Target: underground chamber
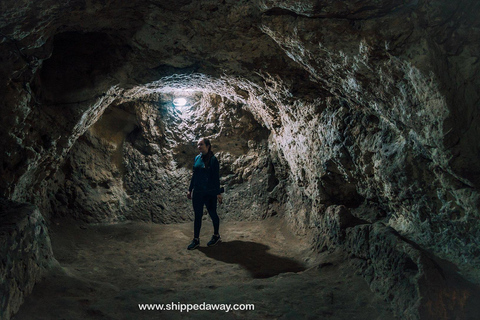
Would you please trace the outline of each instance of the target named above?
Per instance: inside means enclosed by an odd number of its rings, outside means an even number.
[[[70,317],[123,317],[109,307],[114,304],[129,314],[135,296],[143,299],[185,301],[196,294],[219,303],[243,303],[251,298],[259,303],[255,312],[260,317],[346,317],[376,313],[378,318],[423,319],[473,319],[478,314],[479,210],[477,56],[478,5],[463,0],[454,6],[442,0],[434,5],[426,1],[375,3],[288,1],[181,1],[174,7],[163,1],[135,1],[128,3],[28,4],[20,8],[10,0],[2,4],[0,55],[1,145],[1,317],[6,319],[35,314],[34,302],[53,293],[64,292],[67,300],[36,304],[37,308],[72,304]],[[218,206],[226,245],[213,252],[204,246],[211,234],[211,223],[205,215],[201,248],[188,257],[185,247],[191,239],[192,208],[186,194],[199,137],[209,137],[220,164],[221,185],[225,188],[224,203]],[[114,300],[95,299],[87,293],[96,291]],[[275,305],[274,301],[290,292],[293,298]],[[198,279],[201,290],[186,287]],[[349,295],[348,284],[357,292],[357,299]],[[123,279],[117,285],[109,276]],[[239,297],[227,302],[221,296]],[[339,306],[349,300],[349,310]],[[201,267],[196,269],[190,262],[197,261]]]

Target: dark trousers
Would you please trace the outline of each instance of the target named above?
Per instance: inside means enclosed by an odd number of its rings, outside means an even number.
[[[199,238],[200,231],[202,222],[203,213],[203,209],[204,205],[205,205],[210,216],[212,220],[214,228],[214,234],[219,234],[219,224],[220,220],[217,214],[217,196],[213,195],[209,195],[204,193],[194,191],[193,194],[192,200],[195,217],[194,222],[194,238]]]

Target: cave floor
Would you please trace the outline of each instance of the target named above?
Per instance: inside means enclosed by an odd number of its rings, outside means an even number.
[[[200,249],[191,251],[185,250],[192,237],[193,223],[162,225],[149,223],[133,222],[111,225],[81,225],[63,220],[55,221],[50,230],[54,253],[60,265],[53,268],[43,281],[36,285],[33,292],[27,299],[14,319],[178,319],[182,318],[201,319],[213,318],[236,319],[394,319],[386,303],[376,297],[361,277],[354,274],[348,262],[339,253],[315,255],[308,249],[308,243],[290,232],[281,218],[274,217],[261,221],[239,222],[224,222],[221,226],[222,243],[212,247],[206,247],[212,228],[210,220],[203,221]],[[247,311],[140,311],[139,304],[162,304],[181,309],[181,304],[199,304],[200,308],[204,304],[254,304],[255,311]]]

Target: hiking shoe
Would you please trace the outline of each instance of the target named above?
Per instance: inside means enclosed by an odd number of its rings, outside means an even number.
[[[199,245],[200,243],[199,239],[193,239],[191,243],[189,244],[187,248],[188,250],[192,250],[196,249]]]
[[[217,244],[217,243],[221,241],[220,236],[221,235],[213,235],[211,239],[207,244],[208,247],[213,246]]]

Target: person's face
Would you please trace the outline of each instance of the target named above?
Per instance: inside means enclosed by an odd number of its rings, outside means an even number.
[[[203,140],[199,140],[197,146],[198,150],[203,154],[206,154],[208,151],[208,147],[206,146],[204,141]]]

